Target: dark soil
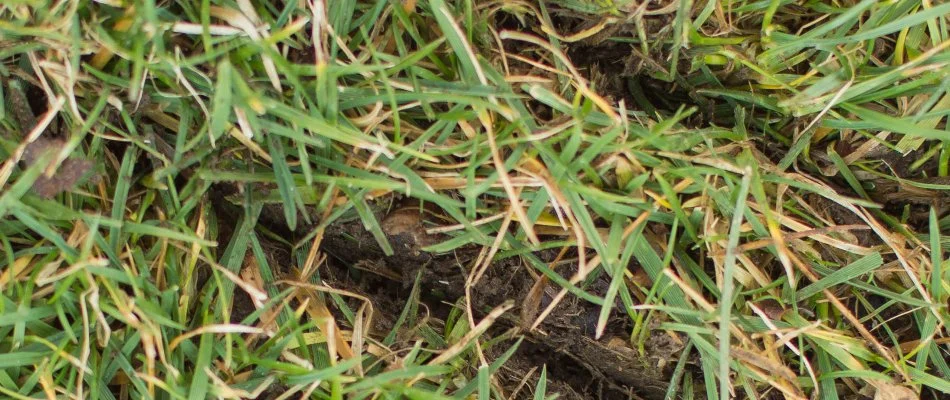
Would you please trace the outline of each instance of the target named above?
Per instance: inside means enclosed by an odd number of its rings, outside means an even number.
[[[516,256],[495,261],[471,291],[471,301],[476,321],[481,320],[490,309],[512,300],[516,306],[498,319],[481,342],[491,338],[507,338],[485,349],[485,355],[493,359],[500,356],[519,338],[523,340],[515,353],[495,376],[509,396],[517,391],[515,398],[532,398],[542,366],[546,368],[548,393],[560,393],[564,399],[659,399],[664,397],[672,369],[670,361],[678,357],[681,350],[666,333],[654,332],[647,341],[645,355],[629,347],[630,318],[620,312],[619,302],[615,305],[602,339],[594,339],[594,333],[600,307],[568,294],[536,331],[528,332],[523,328],[533,322],[520,320],[537,275]],[[480,249],[474,247],[464,247],[448,254],[433,254],[421,250],[421,246],[429,245],[448,238],[426,234],[424,227],[434,217],[415,206],[379,206],[375,213],[395,253],[387,257],[359,219],[342,220],[326,228],[321,250],[329,257],[319,270],[320,278],[330,286],[362,294],[372,301],[375,309],[372,336],[380,339],[391,332],[397,319],[409,302],[414,285],[419,284],[419,301],[427,324],[440,330],[464,295],[465,281]],[[312,227],[299,225],[295,232],[287,228],[277,206],[266,206],[259,218],[258,227],[275,232],[290,240],[303,235]],[[257,236],[276,265],[293,265],[290,249],[261,235]],[[232,321],[241,321],[256,309],[243,290],[234,290]],[[220,200],[215,207],[219,221],[236,221],[242,207]],[[415,326],[404,326],[398,332],[396,346],[419,340]],[[537,309],[545,308],[560,289],[553,283],[543,288]],[[585,290],[602,296],[608,287],[608,277],[598,277]],[[218,239],[226,243],[237,228],[222,224]],[[211,190],[218,194],[229,193],[234,188],[220,183]],[[542,260],[551,261],[557,256],[555,251],[535,253]],[[573,272],[573,265],[561,265],[557,271],[568,278]],[[207,280],[207,271],[199,272],[199,281]],[[338,314],[341,327],[349,323]],[[533,321],[536,311],[528,312]]]
[[[594,331],[600,307],[568,295],[535,332],[525,332],[521,327],[530,324],[519,317],[535,279],[519,258],[509,258],[496,261],[471,291],[471,300],[477,322],[494,307],[510,300],[517,306],[496,322],[489,334],[514,333],[525,340],[498,375],[510,393],[533,368],[533,379],[519,391],[517,398],[531,398],[541,366],[547,367],[549,389],[569,399],[627,399],[632,398],[659,399],[665,395],[670,372],[658,367],[659,358],[678,357],[657,332],[658,340],[649,341],[646,355],[642,355],[626,345],[630,332],[629,319],[616,307],[602,339],[594,339]],[[321,277],[332,286],[360,293],[373,300],[376,311],[375,335],[384,336],[392,329],[395,320],[405,307],[414,283],[419,278],[421,304],[427,308],[431,324],[443,324],[452,308],[463,297],[466,278],[478,252],[478,248],[464,248],[450,254],[433,254],[420,250],[419,242],[432,243],[439,239],[425,234],[422,219],[416,215],[414,224],[406,207],[391,212],[379,211],[379,218],[395,251],[394,255],[387,257],[359,220],[333,224],[327,229],[321,248],[329,257],[325,267],[321,266]],[[498,356],[514,343],[512,338],[485,351],[490,356]],[[607,287],[607,278],[600,278],[586,289],[601,296]],[[558,288],[550,283],[541,299],[541,309],[550,303]],[[543,259],[552,260],[555,253],[537,253]],[[574,271],[562,270],[561,275],[568,276]],[[392,224],[393,219],[401,219],[402,224]],[[419,209],[410,207],[417,214]]]

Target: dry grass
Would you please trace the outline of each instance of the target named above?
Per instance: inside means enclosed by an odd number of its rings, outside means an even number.
[[[518,334],[534,332],[569,300],[601,305],[593,335],[600,338],[617,315],[631,319],[621,348],[647,356],[651,332],[661,332],[682,348],[665,358],[669,398],[855,398],[859,395],[933,397],[950,392],[947,331],[948,270],[943,250],[948,221],[950,72],[950,4],[902,0],[846,2],[767,1],[638,3],[618,1],[225,1],[63,2],[18,0],[0,5],[0,71],[3,99],[0,151],[0,393],[11,398],[466,398],[545,397],[547,369],[511,388],[495,376],[518,346],[499,349],[488,328],[506,318],[520,319]],[[465,295],[445,321],[421,318],[418,283],[389,333],[374,331],[377,306],[367,294],[333,287],[321,277],[326,230],[344,220],[360,220],[385,254],[394,254],[393,229],[410,233],[434,255],[476,246],[482,250],[464,268],[468,295],[499,260],[516,258],[536,281],[530,291],[496,299],[494,309],[482,310]],[[435,225],[395,227],[378,220],[395,197],[419,200]],[[277,205],[282,226],[261,222]],[[239,296],[252,301],[247,315],[237,313]],[[555,249],[553,261],[536,256],[541,249]]]

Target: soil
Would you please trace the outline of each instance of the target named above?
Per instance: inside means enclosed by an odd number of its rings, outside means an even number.
[[[682,347],[665,332],[654,331],[646,342],[644,355],[629,346],[630,318],[620,313],[619,302],[615,304],[602,339],[593,338],[600,307],[568,295],[535,331],[527,332],[524,328],[532,321],[523,321],[521,316],[536,279],[516,256],[495,261],[471,291],[471,301],[476,321],[481,320],[490,309],[511,300],[516,306],[495,322],[485,337],[507,338],[484,350],[490,361],[501,355],[519,338],[524,338],[517,350],[496,376],[508,395],[515,394],[515,398],[532,398],[542,366],[547,368],[548,393],[559,393],[563,399],[660,399],[665,395],[673,363]],[[395,253],[388,257],[358,219],[334,223],[326,229],[321,249],[329,258],[319,271],[322,280],[330,286],[358,293],[371,299],[375,308],[373,337],[383,337],[391,331],[397,318],[410,300],[410,293],[418,279],[420,308],[428,314],[427,323],[440,329],[463,297],[466,279],[480,249],[473,247],[462,248],[447,254],[428,253],[420,248],[446,238],[426,234],[424,227],[432,217],[417,206],[379,207],[376,214]],[[244,318],[254,310],[248,297],[236,289],[232,317],[235,322]],[[275,231],[285,231],[282,213],[264,211],[258,224]],[[605,275],[593,281],[585,290],[602,296],[610,283]],[[548,305],[559,288],[549,283],[543,289],[538,306],[541,310]],[[404,327],[399,333],[400,342],[409,343],[419,339],[411,327]],[[279,245],[259,235],[260,240],[289,259],[281,265],[291,265],[288,252]],[[555,251],[536,252],[541,260],[552,261],[557,256]],[[572,274],[573,265],[561,265],[557,271],[564,277]],[[309,227],[299,227],[290,237],[304,234]],[[232,213],[236,211],[234,205],[223,207]],[[527,311],[533,322],[535,309]],[[337,323],[347,327],[347,322],[341,318]]]

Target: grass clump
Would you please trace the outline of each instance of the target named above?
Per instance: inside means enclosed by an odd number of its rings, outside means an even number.
[[[546,398],[556,392],[564,398],[768,398],[935,398],[950,391],[946,321],[949,289],[944,246],[948,227],[950,70],[949,3],[908,1],[511,1],[76,1],[17,0],[0,5],[0,132],[0,393],[9,398]]]

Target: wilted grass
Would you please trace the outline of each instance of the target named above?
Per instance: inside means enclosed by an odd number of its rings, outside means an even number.
[[[0,184],[0,393],[10,398],[246,398],[260,395],[325,398],[505,398],[513,393],[493,377],[516,348],[493,360],[484,356],[488,327],[524,298],[498,299],[495,310],[474,310],[462,300],[450,321],[427,322],[419,316],[417,287],[392,332],[373,332],[374,304],[361,294],[329,287],[320,279],[322,233],[341,218],[360,218],[385,252],[394,252],[373,211],[394,194],[421,200],[437,209],[449,239],[427,249],[442,254],[474,243],[486,249],[474,265],[466,265],[472,286],[494,259],[517,257],[560,291],[547,306],[525,315],[524,328],[536,328],[565,298],[578,297],[603,307],[595,326],[599,337],[616,305],[635,322],[625,345],[642,352],[650,329],[658,329],[685,345],[685,353],[671,355],[669,397],[758,398],[773,390],[792,398],[854,398],[858,394],[918,392],[927,398],[950,392],[946,320],[950,277],[942,249],[946,247],[950,89],[950,4],[899,0],[888,2],[707,1],[649,2],[241,1],[54,2],[23,0],[0,4],[0,72],[3,94]],[[63,183],[64,192],[47,199],[30,189],[64,171],[69,159],[91,160],[93,172]],[[530,251],[566,247],[576,257],[574,273],[564,276]],[[287,227],[302,234],[289,239],[258,222],[265,204],[280,204]],[[57,137],[46,156],[26,163],[36,137]],[[520,396],[545,398],[545,370],[521,391]],[[235,292],[247,293],[255,311],[235,321]],[[605,293],[593,293],[588,284],[605,273],[611,283]],[[23,119],[23,97],[34,102],[35,120]],[[279,243],[290,256],[277,258],[265,243]],[[241,210],[237,219],[222,218],[224,206]]]

